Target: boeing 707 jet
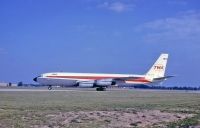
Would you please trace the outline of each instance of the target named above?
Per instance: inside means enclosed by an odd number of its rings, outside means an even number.
[[[97,91],[105,91],[107,87],[111,86],[115,86],[119,83],[124,83],[137,85],[138,84],[150,85],[162,82],[168,78],[173,77],[171,76],[165,76],[165,71],[167,63],[168,58],[168,54],[161,54],[160,56],[154,64],[147,73],[143,75],[129,74],[110,74],[90,73],[78,73],[58,72],[54,72],[41,74],[40,76],[34,78],[33,80],[38,83],[45,86],[48,86],[48,89],[51,90],[53,85],[54,86],[58,86],[77,87],[81,87],[96,88]]]

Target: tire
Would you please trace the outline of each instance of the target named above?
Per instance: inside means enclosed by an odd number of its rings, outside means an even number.
[[[96,88],[96,91],[106,91],[106,88],[104,87],[100,87]]]
[[[52,86],[48,86],[48,90],[52,90]]]

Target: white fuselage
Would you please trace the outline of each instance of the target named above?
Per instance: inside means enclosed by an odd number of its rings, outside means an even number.
[[[91,73],[72,73],[56,72],[52,72],[54,73],[48,73],[42,74],[42,75],[37,77],[37,82],[43,85],[62,86],[73,86],[77,84],[78,82],[87,81],[92,81],[106,79],[106,80],[111,79],[131,77],[137,77],[137,79],[133,79],[125,80],[125,83],[138,84],[146,84],[152,81],[146,79],[145,76],[146,75],[142,75],[124,74],[109,74]]]

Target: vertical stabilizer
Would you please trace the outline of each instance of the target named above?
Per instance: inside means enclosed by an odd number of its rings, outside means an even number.
[[[168,58],[168,54],[161,54],[160,56],[151,68],[146,74],[146,78],[152,80],[155,78],[164,77],[165,73],[165,71],[167,63]]]

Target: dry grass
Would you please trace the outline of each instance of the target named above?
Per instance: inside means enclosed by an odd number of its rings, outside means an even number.
[[[146,111],[153,111],[158,110],[165,113],[194,114],[196,115],[193,117],[183,118],[176,116],[180,120],[174,120],[170,123],[164,121],[152,123],[149,127],[159,126],[160,124],[164,124],[161,126],[169,126],[171,127],[180,126],[186,122],[186,124],[189,120],[189,125],[198,125],[200,118],[199,119],[200,107],[200,93],[192,93],[177,91],[156,91],[134,90],[116,90],[114,91],[99,92],[93,91],[74,91],[58,92],[54,91],[44,92],[0,92],[0,127],[4,128],[7,127],[23,128],[26,127],[92,127],[112,127],[113,119],[106,117],[101,120],[90,121],[92,120],[88,114],[88,113],[93,114],[95,113],[93,112],[100,111],[99,118],[102,118],[102,112],[119,112],[125,114],[131,112],[128,110],[135,110],[135,115],[139,112]],[[75,113],[70,122],[66,123],[62,122],[66,121],[66,115],[71,112]],[[131,122],[133,123],[128,122],[131,127],[139,127],[142,121]],[[78,120],[75,115],[81,115],[80,112],[87,112],[86,117],[78,116]],[[114,113],[110,113],[111,115]]]

